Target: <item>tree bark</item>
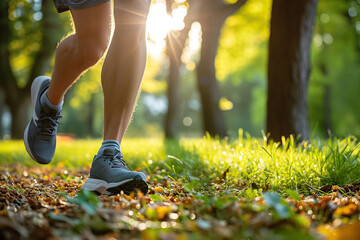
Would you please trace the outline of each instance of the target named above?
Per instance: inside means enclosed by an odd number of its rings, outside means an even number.
[[[267,130],[274,141],[280,141],[282,136],[301,135],[301,139],[309,139],[309,132],[308,109],[307,104],[308,86],[311,69],[310,64],[310,49],[318,0],[287,1],[285,0],[274,0],[272,8],[271,27],[269,45],[268,84],[267,117]]]
[[[180,83],[179,62],[179,58],[176,56],[180,54],[178,50],[173,49],[171,46],[171,37],[167,37],[167,49],[169,60],[170,68],[169,66],[169,71],[167,79],[168,83],[167,93],[168,105],[168,109],[165,118],[165,134],[166,138],[176,138],[178,133],[178,126],[180,95],[179,91]],[[168,53],[172,51],[175,53]]]
[[[253,101],[253,90],[256,86],[257,85],[255,81],[248,81],[244,81],[243,80],[239,86],[239,92],[240,98],[239,100],[237,109],[239,109],[238,113],[242,114],[241,115],[241,123],[240,127],[244,129],[248,129],[250,130],[254,129],[254,128],[251,117],[251,104]]]
[[[178,133],[178,126],[180,99],[180,76],[179,69],[182,64],[181,61],[181,57],[187,36],[189,31],[189,27],[188,26],[181,31],[171,31],[168,35],[166,40],[167,50],[166,50],[168,57],[170,66],[168,75],[167,79],[168,83],[167,93],[168,105],[168,110],[165,117],[165,134],[166,138],[176,138]]]
[[[4,135],[4,134],[3,117],[5,105],[4,102],[4,94],[1,88],[0,89],[0,139],[2,139]]]
[[[331,137],[332,130],[331,115],[331,104],[330,106],[331,100],[331,89],[330,84],[325,84],[324,87],[324,94],[323,99],[324,105],[323,103],[324,113],[324,120],[325,136],[330,137]]]
[[[10,65],[10,56],[9,47],[11,35],[10,24],[8,16],[9,1],[1,1],[0,6],[0,32],[1,30],[0,39],[0,71],[2,75],[0,85],[3,90],[5,94],[5,102],[9,109],[12,115],[12,121],[13,119],[11,130],[12,137],[16,138],[20,138],[24,135],[18,132],[25,130],[24,124],[18,125],[16,124],[27,119],[27,117],[19,118],[17,113],[18,109],[17,108],[20,102],[23,102],[22,97],[25,96],[23,91],[17,87],[15,78]]]
[[[204,131],[209,133],[212,136],[225,137],[227,134],[223,114],[219,106],[220,94],[219,88],[217,83],[215,67],[215,59],[217,52],[218,41],[220,36],[220,32],[223,24],[223,18],[221,22],[214,17],[212,21],[200,21],[202,28],[202,36],[201,57],[197,69],[197,83],[202,105],[202,114]]]
[[[28,112],[30,108],[30,103],[28,100],[28,98],[22,97],[23,98],[19,98],[17,102],[14,102],[9,105],[12,120],[11,123],[11,130],[12,138],[20,139],[23,138],[24,134],[24,130],[26,127],[28,119]]]
[[[185,18],[185,29],[177,33],[171,32],[167,38],[167,53],[170,63],[170,68],[168,78],[168,109],[165,121],[165,133],[166,137],[171,138],[176,137],[177,133],[178,119],[178,108],[180,99],[179,92],[180,81],[179,68],[181,65],[181,56],[190,27],[193,22],[198,21],[202,27],[202,40],[201,57],[197,69],[197,77],[198,87],[201,97],[204,132],[209,132],[211,136],[218,136],[222,137],[226,136],[226,129],[224,120],[219,105],[220,94],[215,73],[215,68],[214,64],[217,51],[219,38],[221,29],[227,17],[231,15],[246,3],[246,0],[240,0],[233,4],[226,4],[221,0],[188,0],[189,7],[187,16]],[[171,0],[166,0],[168,13],[171,12]]]
[[[164,126],[166,138],[176,138],[178,134],[179,117],[180,95],[180,74],[179,69],[182,65],[181,58],[188,34],[191,28],[192,23],[195,21],[199,8],[198,2],[189,0],[189,5],[188,12],[184,19],[185,26],[183,30],[177,31],[170,31],[166,38],[166,53],[168,57],[170,66],[167,78],[168,86],[167,90],[168,108],[165,118],[165,126]],[[171,15],[172,10],[171,8],[172,4],[171,0],[166,1],[168,15]]]
[[[88,133],[90,137],[94,138],[95,136],[94,125],[95,121],[96,105],[96,94],[94,93],[92,93],[89,101],[88,108],[88,113],[86,124],[87,122],[88,129]]]
[[[2,75],[1,79],[0,84],[5,94],[5,100],[6,102],[10,100],[16,100],[18,91],[13,73],[11,68],[9,59],[10,57],[9,46],[10,42],[11,32],[9,24],[8,11],[9,7],[8,5],[10,0],[0,1],[0,32],[1,30],[0,39],[0,71]]]
[[[220,0],[216,0],[210,1],[206,0],[202,0],[198,20],[202,28],[202,40],[201,55],[197,70],[197,83],[200,94],[202,106],[202,112],[204,131],[209,133],[212,136],[226,137],[227,133],[223,114],[219,106],[220,93],[216,77],[215,62],[221,30],[226,19],[234,13],[246,3],[246,0],[239,0],[233,4],[227,4]]]

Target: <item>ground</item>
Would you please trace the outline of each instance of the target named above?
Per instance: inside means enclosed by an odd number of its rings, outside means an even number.
[[[0,239],[7,239],[199,239],[360,239],[360,206],[359,143],[353,138],[297,144],[295,139],[284,140],[282,145],[269,143],[265,141],[248,137],[245,139],[241,138],[231,141],[221,141],[208,138],[195,140],[165,141],[158,139],[139,139],[127,140],[123,145],[124,158],[137,170],[147,173],[149,192],[145,195],[139,192],[129,196],[122,194],[110,196],[97,196],[92,193],[80,190],[81,185],[88,175],[92,157],[100,141],[96,140],[82,140],[60,139],[55,159],[50,165],[42,166],[35,163],[26,154],[21,142],[13,141],[2,142],[0,146]]]

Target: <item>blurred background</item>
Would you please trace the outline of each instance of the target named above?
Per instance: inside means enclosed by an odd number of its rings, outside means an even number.
[[[147,27],[148,60],[139,98],[132,122],[127,132],[126,137],[147,137],[160,136],[199,137],[203,135],[202,101],[197,86],[197,68],[199,64],[204,34],[204,28],[208,27],[195,11],[197,5],[192,1],[179,0],[173,1],[153,0],[148,18]],[[335,136],[342,137],[350,135],[360,137],[360,0],[318,0],[314,31],[311,47],[311,72],[308,93],[308,109],[311,134],[322,137]],[[261,136],[266,129],[266,114],[268,50],[272,1],[268,0],[249,0],[242,6],[236,6],[219,20],[219,37],[212,36],[215,50],[215,74],[218,86],[217,100],[227,136],[236,137],[240,128],[254,136]],[[9,66],[2,60],[0,95],[0,138],[21,138],[21,126],[26,125],[30,115],[29,98],[26,93],[33,78],[41,71],[50,76],[54,60],[54,51],[57,43],[72,30],[69,13],[57,14],[52,1],[30,0],[1,1],[1,50],[7,49],[7,54],[2,54],[2,58],[7,57]],[[76,138],[102,138],[103,122],[103,99],[100,81],[102,59],[98,64],[82,76],[66,95],[59,132]],[[210,7],[213,1],[208,1],[208,8],[201,7],[203,12],[218,10],[217,6]],[[229,5],[237,3],[229,0],[223,3]],[[10,67],[11,71],[10,76],[6,71]],[[169,113],[169,101],[172,106]],[[215,14],[209,14],[215,19]],[[168,83],[173,84],[171,89]]]

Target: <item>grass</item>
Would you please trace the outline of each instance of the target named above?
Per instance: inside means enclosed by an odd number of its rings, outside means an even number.
[[[169,178],[186,183],[188,187],[200,190],[216,180],[227,180],[227,186],[235,185],[262,191],[276,191],[281,193],[287,190],[293,190],[308,195],[310,191],[327,184],[337,185],[352,184],[360,181],[360,145],[355,138],[351,137],[343,139],[314,140],[297,144],[295,138],[283,139],[282,144],[276,143],[267,143],[266,139],[258,139],[248,136],[244,137],[240,129],[238,140],[231,141],[214,139],[209,138],[199,139],[164,140],[160,138],[150,139],[126,139],[122,145],[124,157],[134,169],[147,172],[151,179]],[[90,166],[93,157],[101,143],[101,140],[72,140],[59,138],[57,150],[52,164],[46,166],[49,168],[61,165],[71,168]],[[35,164],[28,155],[21,141],[3,141],[0,145],[0,164],[21,163],[31,167]]]
[[[27,154],[22,141],[0,141],[0,192],[4,197],[0,197],[0,218],[12,222],[15,215],[24,220],[20,224],[24,232],[39,233],[44,231],[32,230],[37,223],[30,217],[34,214],[40,214],[50,228],[44,234],[78,236],[82,234],[111,234],[131,239],[193,239],[319,239],[338,233],[342,237],[329,239],[342,239],[343,232],[350,233],[351,237],[346,239],[359,239],[360,235],[356,233],[360,223],[359,219],[360,145],[356,139],[352,137],[341,139],[334,138],[325,140],[315,139],[309,142],[298,143],[294,138],[282,139],[282,144],[269,142],[266,138],[260,139],[246,135],[240,130],[238,139],[229,141],[209,138],[197,139],[166,140],[159,138],[127,139],[121,144],[125,159],[133,169],[147,173],[150,190],[148,195],[127,196],[121,195],[97,197],[89,192],[78,190],[87,174],[94,156],[102,140],[74,140],[59,136],[56,154],[52,163],[39,167]],[[344,192],[344,184],[354,184],[351,192]],[[331,190],[325,190],[324,185],[329,185]],[[346,228],[339,228],[347,224]]]

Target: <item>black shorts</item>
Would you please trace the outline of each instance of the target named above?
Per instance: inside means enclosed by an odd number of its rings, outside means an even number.
[[[74,10],[87,8],[92,7],[109,1],[111,0],[53,0],[54,3],[56,8],[59,13],[70,10]]]

